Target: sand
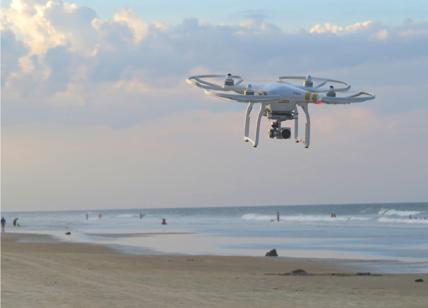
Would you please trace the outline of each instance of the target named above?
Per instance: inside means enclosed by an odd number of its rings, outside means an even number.
[[[250,257],[190,256],[168,256],[127,255],[99,245],[54,242],[48,236],[17,234],[2,234],[1,259],[1,307],[88,307],[92,308],[99,307],[318,307],[428,307],[428,274],[387,275],[357,275],[340,267],[333,261],[322,261],[285,258]],[[309,275],[285,275],[295,269],[304,269]],[[414,282],[421,277],[425,282]]]

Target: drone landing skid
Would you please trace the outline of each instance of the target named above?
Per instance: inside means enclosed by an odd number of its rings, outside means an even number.
[[[257,117],[256,127],[255,132],[255,136],[254,140],[250,138],[249,134],[250,128],[251,113],[255,102],[249,102],[245,114],[244,141],[250,143],[254,147],[258,146],[260,131],[260,126],[262,117],[265,113],[265,104],[260,103],[260,108]],[[295,113],[294,119],[295,123],[294,132],[294,138],[297,143],[304,143],[305,148],[309,148],[310,142],[310,118],[307,104],[302,104],[304,105],[300,105],[304,112],[306,117],[305,132],[305,139],[303,140],[298,138],[298,117],[297,106],[294,111]]]
[[[253,141],[249,136],[250,116],[252,110],[254,105],[254,102],[250,102],[248,105],[245,116],[245,122],[244,137],[244,141],[247,142],[251,143],[253,147],[257,147],[259,139],[260,131],[260,127],[261,119],[264,113],[265,108],[264,104],[260,103],[260,107],[259,112],[257,118],[256,129],[255,134],[255,138]]]
[[[307,104],[302,104],[301,107],[302,108],[304,112],[306,117],[305,132],[305,141],[304,139],[305,148],[309,148],[310,142],[310,118],[308,108],[308,104],[306,103]]]

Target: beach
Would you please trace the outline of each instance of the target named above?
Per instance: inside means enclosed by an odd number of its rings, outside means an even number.
[[[48,236],[29,234],[7,234],[2,234],[1,247],[1,287],[2,307],[225,307],[428,307],[428,274],[370,274],[350,271],[334,260],[317,260],[294,258],[220,256],[163,255],[129,255],[101,245],[59,242]],[[414,282],[422,278],[425,282]],[[301,268],[305,273],[299,271],[292,273]]]

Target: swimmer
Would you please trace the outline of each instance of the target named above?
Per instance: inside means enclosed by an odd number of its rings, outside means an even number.
[[[1,232],[4,233],[5,231],[6,220],[3,216],[1,219]]]

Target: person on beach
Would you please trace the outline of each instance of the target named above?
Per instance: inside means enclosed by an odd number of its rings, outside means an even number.
[[[19,226],[18,219],[19,219],[17,216],[15,219],[14,217],[13,224],[14,228],[15,227]]]
[[[89,213],[87,212],[85,216],[87,221],[89,218]]]
[[[281,221],[280,220],[280,214],[278,210],[277,212],[277,216],[276,214],[277,218],[277,222]]]
[[[5,228],[6,220],[3,216],[1,219],[1,230],[3,234],[5,232]]]

